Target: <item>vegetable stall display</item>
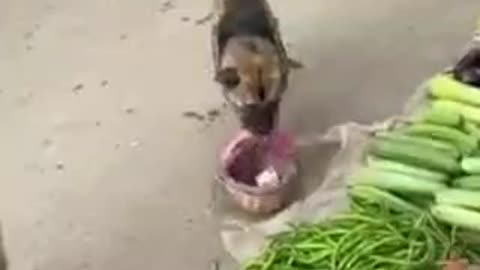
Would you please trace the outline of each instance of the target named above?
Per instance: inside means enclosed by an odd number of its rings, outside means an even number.
[[[366,166],[354,174],[351,180],[351,185],[369,185],[389,191],[416,202],[421,201],[427,206],[431,208],[431,213],[438,219],[451,225],[466,229],[480,230],[480,128],[480,89],[456,81],[448,74],[441,74],[432,78],[428,83],[430,97],[420,112],[413,115],[410,121],[390,131],[384,131],[374,135],[367,151],[367,159]]]
[[[294,225],[290,231],[273,236],[262,254],[245,265],[244,270],[301,270],[394,269],[412,270],[429,269],[442,269],[442,264],[452,256],[464,258],[474,265],[480,262],[480,89],[455,80],[451,74],[446,73],[435,76],[428,82],[429,96],[424,106],[404,123],[393,128],[373,134],[365,151],[365,161],[363,167],[355,171],[348,180],[351,206],[347,212],[315,224]]]
[[[404,269],[441,269],[444,260],[448,255],[453,253],[473,261],[478,259],[479,252],[474,250],[472,245],[461,241],[457,235],[435,220],[432,215],[394,195],[373,187],[363,186],[358,186],[351,189],[350,193],[353,199],[351,212],[336,216],[328,220],[314,224],[294,225],[290,231],[274,236],[262,255],[246,265],[244,269],[251,270],[277,269],[282,270],[318,269],[383,269],[387,270]]]

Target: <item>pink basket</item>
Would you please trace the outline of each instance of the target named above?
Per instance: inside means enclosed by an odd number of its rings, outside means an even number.
[[[274,133],[267,138],[257,138],[247,131],[241,131],[226,147],[222,153],[221,160],[221,169],[218,177],[221,183],[223,184],[235,203],[247,212],[258,214],[265,214],[280,210],[288,204],[293,180],[297,174],[297,168],[295,160],[295,149],[293,141],[289,135],[278,132]],[[272,166],[279,175],[279,184],[272,186],[257,186],[250,183],[246,183],[233,178],[230,172],[229,167],[241,153],[242,149],[241,146],[253,142],[258,142],[263,139],[261,143],[265,145],[267,149],[265,155],[268,161],[268,166]]]

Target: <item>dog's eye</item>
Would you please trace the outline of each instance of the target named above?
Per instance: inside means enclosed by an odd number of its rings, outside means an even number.
[[[232,77],[226,78],[226,80],[224,82],[225,87],[232,89],[238,86],[240,82],[240,78],[237,76]]]
[[[225,88],[230,89],[232,89],[238,86],[240,82],[240,78],[236,69],[234,68],[225,68],[217,73],[216,78],[217,81],[222,84]]]

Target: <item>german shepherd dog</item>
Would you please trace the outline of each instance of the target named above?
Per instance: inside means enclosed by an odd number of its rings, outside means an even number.
[[[289,69],[291,61],[287,59],[284,47],[280,38],[276,20],[273,16],[266,0],[216,0],[214,5],[216,22],[213,27],[212,38],[212,43],[215,65],[215,81],[221,85],[224,96],[229,104],[233,107],[239,116],[242,126],[257,134],[269,134],[276,126],[281,97],[288,84]]]

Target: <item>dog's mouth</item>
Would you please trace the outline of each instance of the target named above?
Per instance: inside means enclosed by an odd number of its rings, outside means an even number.
[[[267,135],[271,133],[276,127],[278,121],[279,101],[275,101],[273,102],[269,102],[265,104],[256,105],[247,105],[239,109],[240,116],[240,120],[243,128],[244,128],[255,134],[263,135]]]

